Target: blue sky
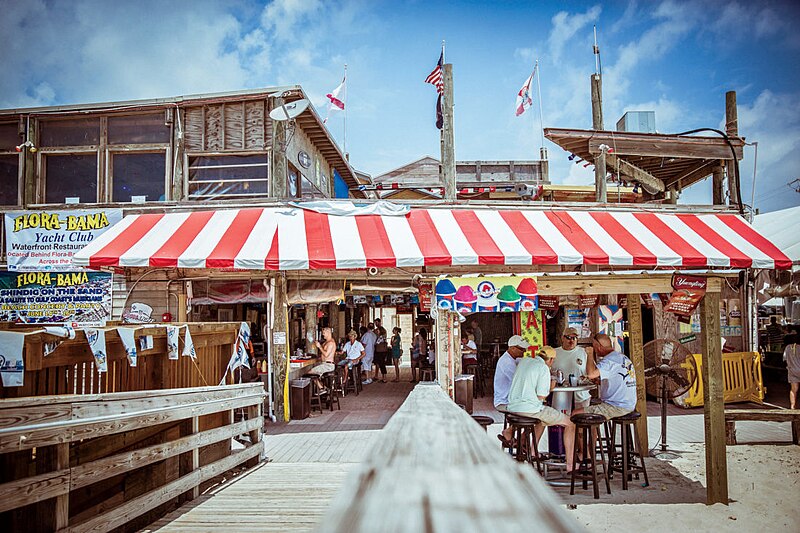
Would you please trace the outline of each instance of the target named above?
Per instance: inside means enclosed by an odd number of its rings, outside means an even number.
[[[454,69],[456,155],[459,160],[537,159],[540,140],[537,101],[522,117],[514,117],[514,98],[538,57],[541,65],[542,103],[545,127],[590,128],[589,76],[593,72],[592,25],[597,25],[604,72],[604,114],[607,129],[627,110],[655,110],[657,130],[668,134],[700,127],[723,128],[725,91],[738,92],[740,133],[759,145],[755,207],[767,211],[800,204],[800,195],[788,184],[800,176],[800,6],[791,2],[723,2],[719,1],[605,2],[352,1],[324,2],[315,0],[135,2],[0,0],[0,65],[0,108],[161,97],[301,83],[324,116],[325,94],[340,83],[344,63],[348,63],[347,150],[355,167],[375,176],[426,155],[439,156],[438,131],[434,126],[435,89],[422,82],[437,61],[442,39],[447,41],[446,57]],[[565,152],[548,142],[553,183],[590,184],[594,178],[588,169],[570,163]],[[755,152],[748,146],[742,166],[743,201],[750,203]],[[709,202],[711,185],[709,179],[685,192],[681,202]],[[343,144],[343,116],[333,115],[328,125],[339,143]]]

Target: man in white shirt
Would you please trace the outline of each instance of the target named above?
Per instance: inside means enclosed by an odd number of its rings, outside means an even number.
[[[343,348],[343,352],[346,358],[339,362],[339,366],[344,367],[344,383],[347,383],[348,375],[350,369],[361,361],[365,356],[364,346],[357,340],[357,334],[355,330],[351,330],[348,334],[348,341]]]
[[[519,359],[524,356],[530,344],[517,334],[508,339],[508,349],[499,359],[496,365],[494,380],[494,407],[501,412],[505,412],[508,402],[508,396],[513,378]]]
[[[586,374],[586,368],[587,354],[584,348],[578,346],[578,333],[575,327],[567,327],[562,336],[562,346],[556,349],[556,357],[552,365],[553,370],[561,370],[566,381],[571,374],[574,378],[577,383],[578,378]],[[585,408],[590,404],[591,394],[587,391],[577,391],[573,393],[573,400],[574,408]],[[572,382],[567,384],[574,385]]]
[[[596,334],[593,339],[594,354],[602,359],[595,364],[595,357],[588,358],[586,376],[591,379],[601,378],[599,396],[602,402],[597,405],[590,405],[584,409],[587,413],[601,414],[607,419],[625,415],[635,410],[637,401],[636,377],[632,362],[628,357],[614,350],[610,338],[605,334]]]
[[[375,345],[377,340],[377,336],[374,331],[374,324],[370,322],[367,326],[367,332],[362,336],[361,341],[364,347],[365,352],[365,356],[362,362],[362,366],[367,378],[362,384],[366,385],[370,384],[374,381],[370,378],[372,371],[375,349]]]

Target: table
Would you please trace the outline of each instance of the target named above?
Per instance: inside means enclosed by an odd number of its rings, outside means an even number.
[[[548,429],[548,449],[550,453],[550,459],[544,461],[544,478],[552,485],[559,485],[570,484],[566,474],[566,462],[560,458],[564,456],[563,435],[563,427],[559,426],[550,426]],[[598,387],[594,384],[589,385],[559,386],[552,388],[551,407],[566,414],[568,416],[572,413],[574,392],[579,391],[589,391]],[[559,471],[557,477],[547,476],[551,468]]]

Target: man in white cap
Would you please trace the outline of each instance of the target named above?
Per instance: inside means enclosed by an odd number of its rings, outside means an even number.
[[[517,334],[508,339],[508,348],[499,359],[496,365],[494,380],[494,405],[497,410],[505,413],[508,402],[508,396],[513,378],[519,358],[523,357],[530,346],[530,344]]]
[[[586,374],[587,353],[583,347],[578,346],[578,331],[573,327],[567,327],[562,336],[562,346],[556,349],[556,358],[552,365],[553,370],[561,370],[566,382],[571,374],[574,377],[575,383],[566,383],[571,386],[577,384],[578,378]],[[576,391],[573,398],[574,408],[585,408],[590,404],[591,394],[587,391]]]

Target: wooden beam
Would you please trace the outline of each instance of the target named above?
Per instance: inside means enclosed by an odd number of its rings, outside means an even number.
[[[453,108],[453,81],[452,64],[445,64],[443,67],[444,85],[444,93],[442,99],[443,127],[441,133],[442,180],[445,190],[444,192],[445,200],[453,203],[456,199],[456,172],[454,139]]]
[[[278,420],[288,421],[290,416],[288,397],[288,368],[289,344],[287,290],[286,276],[278,276],[275,280],[274,287],[273,308],[274,321],[272,325],[272,354],[273,398],[269,400],[273,402],[274,414]]]
[[[724,194],[723,190],[724,176],[724,166],[717,164],[713,169],[713,189],[712,191],[713,205],[724,205]]]
[[[642,169],[612,154],[606,154],[607,167],[613,169],[617,169],[619,173],[629,178],[642,184],[646,191],[653,195],[665,191],[665,185],[663,181]]]
[[[720,338],[719,308],[720,294],[708,292],[700,303],[702,355],[702,368],[706,465],[707,504],[723,503],[728,506],[728,493],[724,404],[723,396],[724,388],[721,347]]]
[[[641,445],[640,453],[644,455],[648,454],[649,446],[647,424],[647,413],[644,366],[642,317],[640,293],[629,293],[627,297],[627,314],[629,329],[629,351],[634,367],[636,377],[637,401],[636,409],[641,415],[636,424],[636,429]]]
[[[667,187],[671,187],[676,186],[682,189],[687,187],[700,180],[705,178],[714,172],[714,168],[718,165],[718,161],[714,160],[701,160],[681,173],[669,178],[665,183]]]

